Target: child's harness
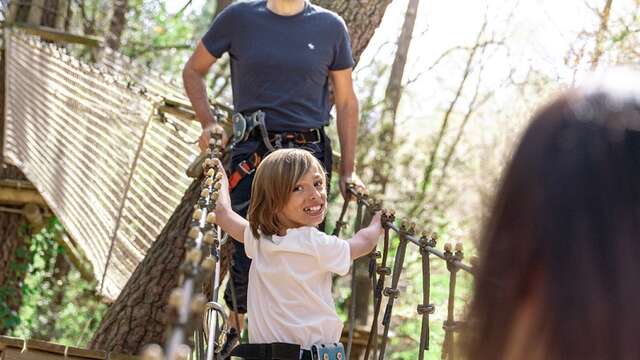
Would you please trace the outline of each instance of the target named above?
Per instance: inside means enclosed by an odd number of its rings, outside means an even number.
[[[312,345],[311,350],[302,350],[300,345],[285,343],[272,343],[268,344],[242,344],[237,346],[230,354],[247,360],[337,360],[346,360],[346,356],[344,347],[341,343],[323,344]]]
[[[267,153],[269,153],[283,147],[284,143],[293,143],[298,145],[311,144],[318,144],[322,142],[323,138],[323,133],[321,129],[312,129],[302,132],[271,132],[267,130],[265,120],[265,113],[260,110],[249,114],[236,113],[233,117],[233,139],[232,148],[239,143],[246,141],[252,137],[262,141],[267,149]],[[248,159],[241,162],[233,169],[229,175],[229,190],[232,191],[240,182],[245,177],[253,173],[258,166],[264,156],[255,151]]]

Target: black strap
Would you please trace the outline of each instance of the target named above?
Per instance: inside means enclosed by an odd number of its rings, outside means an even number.
[[[285,343],[272,343],[270,344],[242,344],[237,346],[231,353],[231,355],[243,358],[249,360],[297,360],[301,359],[306,360],[312,360],[310,350],[304,350],[301,358],[300,354],[300,345]]]

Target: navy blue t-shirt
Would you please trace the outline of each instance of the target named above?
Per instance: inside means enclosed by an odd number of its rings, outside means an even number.
[[[203,44],[212,55],[219,59],[226,51],[230,53],[233,100],[236,112],[252,112],[260,109],[266,113],[267,128],[272,131],[302,131],[327,125],[330,119],[329,82],[328,76],[330,71],[348,69],[354,65],[348,31],[342,18],[337,14],[307,2],[303,11],[293,16],[281,16],[269,10],[266,5],[266,0],[243,1],[230,5],[219,14],[202,40]]]

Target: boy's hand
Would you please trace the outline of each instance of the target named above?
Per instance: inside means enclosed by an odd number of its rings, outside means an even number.
[[[383,231],[383,228],[381,222],[381,212],[377,211],[373,216],[369,226],[359,230],[349,242],[351,257],[354,260],[370,253],[375,247],[379,238]]]
[[[366,230],[370,231],[370,235],[376,239],[383,233],[383,228],[381,222],[381,211],[377,211],[373,216],[369,225],[366,229]]]
[[[231,209],[231,203],[229,189],[229,184],[227,176],[222,164],[219,159],[215,159],[216,164],[218,171],[222,174],[222,178],[220,179],[221,187],[219,191],[219,195],[218,199],[216,203],[216,214],[220,211],[226,211]]]

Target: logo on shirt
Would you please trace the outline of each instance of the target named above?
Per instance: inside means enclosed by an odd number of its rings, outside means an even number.
[[[310,50],[314,50],[315,48],[315,47],[313,43],[308,43],[308,46]]]

